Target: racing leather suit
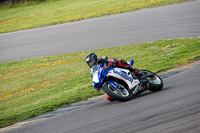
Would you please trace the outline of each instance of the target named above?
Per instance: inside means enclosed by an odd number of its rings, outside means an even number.
[[[142,73],[142,71],[137,69],[133,68],[134,67],[130,65],[124,60],[119,60],[112,58],[110,58],[106,56],[102,56],[97,62],[98,64],[101,63],[102,63],[102,65],[106,67],[110,67],[114,66],[127,69],[136,74],[137,75],[141,75]]]

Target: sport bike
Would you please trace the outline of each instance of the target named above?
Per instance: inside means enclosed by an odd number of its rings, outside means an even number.
[[[99,90],[104,92],[111,97],[116,100],[123,101],[127,101],[131,99],[134,96],[138,95],[147,90],[154,91],[158,91],[162,89],[163,87],[163,82],[161,78],[156,74],[150,71],[146,70],[142,70],[143,74],[139,76],[136,75],[126,69],[117,67],[105,67],[101,65],[103,64],[97,64],[99,65],[94,65],[91,69],[92,80],[93,82],[93,87]],[[135,60],[131,60],[130,62],[129,60],[129,64],[133,66]]]

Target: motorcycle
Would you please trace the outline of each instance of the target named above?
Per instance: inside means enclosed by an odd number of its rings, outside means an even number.
[[[94,65],[91,69],[92,80],[93,82],[93,87],[99,90],[104,92],[112,98],[116,100],[122,101],[126,101],[130,100],[133,96],[136,96],[148,90],[155,92],[153,91],[158,91],[162,89],[163,87],[163,82],[161,78],[156,74],[150,71],[146,70],[142,70],[143,74],[139,76],[136,75],[126,69],[117,67],[106,67],[101,65],[103,64],[97,64],[99,65]],[[134,62],[135,61],[130,59],[129,64],[133,66]]]

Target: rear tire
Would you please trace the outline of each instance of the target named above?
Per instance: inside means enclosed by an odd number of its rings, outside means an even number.
[[[157,75],[155,74],[154,76],[149,78],[150,82],[149,80],[149,88],[150,86],[149,90],[155,92],[156,91],[160,91],[163,87],[163,82],[161,78]]]
[[[151,73],[154,75],[150,77],[147,77],[147,79],[149,82],[149,90],[155,92],[156,91],[160,91],[163,87],[163,82],[161,78],[156,74],[152,72],[147,70],[143,70],[143,73],[147,72],[145,73]]]
[[[105,93],[114,99],[121,101],[126,101],[130,100],[131,96],[129,91],[124,86],[120,84],[118,84],[119,87],[117,89],[115,88],[110,84],[106,83],[103,88],[104,88]]]

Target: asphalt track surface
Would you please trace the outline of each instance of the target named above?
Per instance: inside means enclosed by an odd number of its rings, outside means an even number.
[[[123,45],[127,45],[144,42],[149,42],[157,40],[166,39],[188,37],[196,37],[200,36],[200,0],[189,2],[149,9],[115,15],[107,16],[94,19],[90,19],[77,22],[63,24],[41,28],[22,31],[9,33],[5,34],[0,34],[0,62],[14,61],[19,60],[36,57],[56,55],[79,51],[91,50],[96,49],[105,48]]]
[[[185,67],[188,69],[184,69],[175,74],[164,79],[164,86],[162,91],[156,92],[151,92],[149,91],[127,102],[121,102],[117,101],[111,102],[101,98],[98,102],[91,103],[87,105],[79,107],[78,106],[72,106],[64,111],[59,111],[55,112],[55,117],[50,115],[54,113],[49,113],[48,115],[39,117],[39,118],[28,121],[21,122],[13,126],[1,129],[0,132],[11,133],[199,133],[200,129],[200,68],[200,61],[194,65]]]

